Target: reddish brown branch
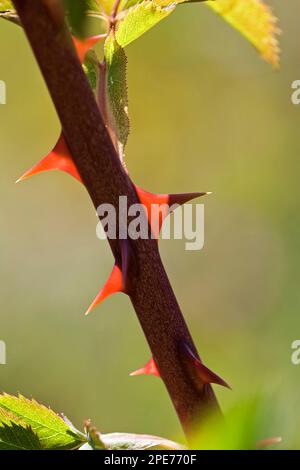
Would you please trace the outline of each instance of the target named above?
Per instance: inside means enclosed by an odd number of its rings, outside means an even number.
[[[119,196],[126,195],[130,204],[139,202],[136,192],[117,155],[105,127],[94,97],[72,45],[69,34],[66,30],[57,0],[14,0],[15,6],[47,85],[59,117],[76,166],[96,208],[103,203],[111,203],[118,209]],[[135,269],[132,274],[130,297],[156,362],[185,432],[189,433],[193,422],[204,417],[209,409],[219,410],[211,385],[201,383],[196,384],[181,357],[180,344],[184,341],[196,357],[199,357],[161,261],[155,240],[137,240],[131,243]],[[120,257],[119,242],[111,239],[110,244],[115,257]]]

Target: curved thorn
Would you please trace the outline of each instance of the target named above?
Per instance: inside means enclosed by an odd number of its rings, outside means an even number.
[[[157,377],[160,377],[160,374],[157,367],[155,360],[152,357],[145,365],[145,366],[130,373],[130,376],[145,375],[153,375]]]
[[[152,232],[155,239],[159,239],[159,234],[164,220],[175,208],[170,207],[175,204],[182,205],[191,200],[202,196],[211,194],[212,193],[204,192],[181,193],[177,194],[154,194],[146,191],[135,185],[135,189],[137,193],[138,197],[140,201],[145,207],[147,215]]]
[[[196,380],[200,380],[204,384],[208,384],[212,383],[220,385],[225,387],[231,390],[231,388],[223,379],[208,368],[196,357],[189,346],[185,342],[181,342],[180,347],[183,357],[184,361],[187,363],[188,369],[192,378]]]
[[[264,449],[269,446],[276,444],[280,444],[282,441],[282,437],[280,436],[274,436],[274,437],[263,439],[257,442],[256,447],[259,449]]]
[[[36,174],[46,171],[56,170],[60,170],[65,172],[69,174],[79,181],[82,182],[81,178],[73,161],[68,147],[62,132],[57,143],[51,152],[39,162],[21,176],[16,182],[17,183],[22,181]]]
[[[119,266],[115,264],[107,281],[94,300],[87,310],[85,315],[87,315],[99,304],[109,296],[115,293],[120,292],[125,292],[123,288],[123,279],[122,272]]]
[[[169,198],[168,202],[170,206],[173,204],[183,205],[183,204],[199,197],[200,197],[211,194],[211,192],[193,192],[191,193],[169,194]]]

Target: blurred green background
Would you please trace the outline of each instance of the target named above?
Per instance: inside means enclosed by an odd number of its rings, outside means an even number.
[[[300,366],[291,365],[291,342],[300,338],[299,304],[300,298],[299,196],[300,146],[299,128],[300,108],[291,104],[291,82],[300,78],[299,24],[300,8],[298,0],[269,1],[280,20],[282,57],[280,71],[273,72],[242,37],[203,5],[185,5],[127,49],[131,134],[127,151],[127,164],[133,180],[146,189],[155,192],[212,191],[213,195],[205,200],[205,248],[199,252],[184,251],[184,241],[161,241],[161,253],[178,299],[205,363],[228,381],[234,391],[215,388],[224,411],[246,396],[262,395],[267,404],[273,434],[283,436],[283,447],[300,447],[299,412]],[[143,365],[151,356],[128,297],[118,295],[110,298],[87,318],[82,315],[111,270],[112,256],[107,243],[96,239],[95,230],[97,221],[94,210],[84,189],[67,175],[54,172],[37,176],[19,185],[13,183],[29,167],[47,153],[56,141],[60,128],[55,111],[22,30],[2,20],[0,24],[0,79],[7,83],[7,105],[0,106],[1,202],[0,263],[1,307],[0,338],[7,344],[7,365],[0,366],[0,389],[12,393],[19,391],[64,412],[78,426],[89,416],[102,432],[121,431],[151,433],[181,439],[181,429],[162,382],[154,377],[129,377],[129,372]]]

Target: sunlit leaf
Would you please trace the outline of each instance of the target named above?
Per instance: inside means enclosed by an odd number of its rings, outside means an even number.
[[[81,443],[85,441],[84,437],[79,434],[74,432],[62,418],[49,408],[35,401],[34,399],[30,400],[21,395],[17,396],[13,396],[6,394],[0,395],[0,409],[10,413],[19,418],[25,425],[30,426],[32,430],[37,436],[43,449],[70,449],[78,447]]]
[[[41,444],[37,436],[33,431],[31,427],[26,424],[21,418],[5,410],[0,408],[0,450],[41,450],[42,448]]]
[[[0,0],[0,11],[14,10],[14,7],[12,2],[8,0]]]
[[[86,0],[88,4],[88,7],[89,11],[95,13],[95,15],[103,13],[103,12],[109,15],[113,12],[114,7],[116,4],[116,0]],[[123,7],[127,0],[120,0],[119,4],[118,5],[117,12],[122,11]]]
[[[134,6],[127,11],[126,15],[118,24],[116,34],[116,38],[119,45],[123,47],[126,46],[139,37],[173,12],[176,6],[174,3],[165,7],[162,7],[154,2],[146,0]]]
[[[123,157],[123,153],[129,133],[128,103],[127,92],[126,71],[127,59],[124,51],[115,38],[113,33],[111,33],[105,43],[105,57],[107,69],[106,74],[106,83],[108,103],[109,122],[117,138],[117,146],[121,157]]]
[[[210,0],[206,2],[209,7],[219,14],[243,35],[248,39],[259,52],[264,59],[275,67],[279,66],[279,49],[277,37],[279,30],[277,26],[277,19],[272,13],[269,7],[261,0]]]
[[[0,0],[0,18],[5,19],[11,22],[18,24],[20,24],[20,22],[17,14],[11,1],[5,0]]]

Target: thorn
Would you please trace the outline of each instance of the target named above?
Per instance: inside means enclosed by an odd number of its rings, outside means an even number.
[[[201,192],[190,193],[172,194],[155,194],[145,191],[139,187],[135,185],[135,188],[140,201],[145,207],[147,212],[147,216],[151,227],[154,238],[157,239],[159,238],[159,234],[164,220],[169,214],[171,212],[169,207],[175,204],[182,205],[187,202],[193,199],[206,195],[211,193]],[[161,206],[160,208],[155,206]]]
[[[168,202],[170,206],[174,204],[177,204],[181,205],[194,199],[200,197],[207,195],[212,193],[202,192],[196,192],[192,193],[172,194],[168,195],[169,198]]]
[[[123,239],[125,240],[120,240],[121,254],[121,259],[117,259],[110,275],[104,286],[100,291],[92,303],[86,311],[85,315],[87,315],[99,304],[109,296],[115,293],[121,292],[129,295],[130,289],[130,282],[129,269],[131,268],[132,258],[131,248],[128,239]]]
[[[145,366],[130,373],[130,376],[145,375],[153,375],[157,377],[160,377],[160,373],[159,372],[156,364],[154,359],[152,357],[147,363]]]
[[[102,35],[95,35],[84,39],[80,39],[73,36],[73,40],[75,48],[77,52],[80,62],[83,63],[85,59],[85,57],[88,51],[100,40],[104,38],[104,36]]]
[[[62,132],[57,143],[51,152],[39,162],[21,176],[16,182],[16,184],[36,174],[46,171],[56,170],[60,170],[65,172],[69,174],[81,182],[82,181],[73,161],[68,147]]]
[[[193,379],[200,380],[202,383],[207,384],[212,383],[220,385],[230,389],[232,388],[219,376],[213,372],[202,363],[195,355],[190,348],[185,342],[181,342],[181,351],[183,354],[183,358],[187,365],[191,375]]]
[[[105,299],[109,296],[115,293],[120,292],[125,292],[123,288],[123,279],[122,272],[119,266],[115,264],[111,273],[107,281],[85,313],[87,315],[99,304]]]
[[[276,436],[269,438],[258,441],[256,447],[259,449],[263,449],[269,446],[276,444],[280,444],[282,441],[282,437],[280,436]]]

